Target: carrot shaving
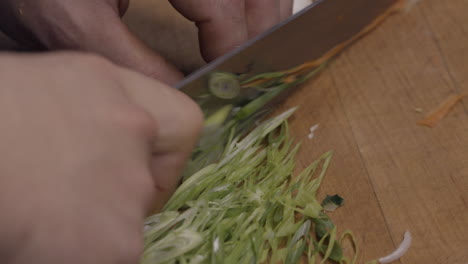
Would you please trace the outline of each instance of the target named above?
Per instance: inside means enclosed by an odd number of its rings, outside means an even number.
[[[290,75],[283,79],[283,83],[291,83],[297,80],[297,77],[293,75]]]
[[[437,125],[454,107],[457,103],[461,101],[464,97],[468,96],[468,92],[464,93],[450,96],[439,105],[435,110],[431,112],[423,119],[419,121],[418,120],[418,124],[424,126],[431,127],[431,128]]]
[[[266,78],[264,79],[260,79],[247,83],[246,83],[241,86],[242,88],[251,87],[257,86],[267,82],[271,80],[272,79]]]
[[[315,67],[321,66],[320,65],[319,60],[313,60],[315,61],[310,61],[302,64],[298,66],[288,70],[282,72],[282,73],[289,74],[296,74],[299,72],[301,72],[309,70]]]

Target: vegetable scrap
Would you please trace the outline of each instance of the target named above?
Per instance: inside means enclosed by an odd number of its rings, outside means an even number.
[[[308,139],[313,139],[315,135],[315,131],[319,128],[319,124],[315,124],[317,125],[312,125],[314,126],[310,127],[308,137]]]
[[[412,237],[409,231],[406,231],[404,235],[404,239],[403,240],[397,249],[392,253],[386,256],[379,259],[380,264],[387,264],[395,261],[399,259],[407,252],[410,247],[412,241]]]
[[[336,210],[338,208],[344,205],[344,198],[341,197],[337,194],[336,194],[332,196],[328,195],[326,197],[322,202],[321,205],[324,209],[325,211],[332,212]]]
[[[432,128],[436,126],[443,118],[447,116],[457,103],[461,101],[464,97],[468,96],[468,92],[460,94],[455,94],[450,96],[439,105],[436,109],[431,112],[421,120],[417,122],[419,125],[426,126]]]
[[[422,113],[424,111],[422,110],[424,109],[418,107],[414,108],[414,111],[418,113]]]

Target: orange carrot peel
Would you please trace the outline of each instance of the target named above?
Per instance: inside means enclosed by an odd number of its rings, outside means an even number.
[[[454,94],[450,96],[439,105],[436,109],[431,112],[426,116],[422,120],[418,121],[418,124],[424,126],[431,127],[431,128],[436,126],[454,107],[457,103],[461,101],[464,97],[468,96],[468,92],[464,92],[466,93],[458,94]]]

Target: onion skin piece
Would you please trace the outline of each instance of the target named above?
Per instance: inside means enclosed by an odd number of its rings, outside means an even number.
[[[410,246],[412,241],[412,237],[409,231],[406,231],[404,235],[404,239],[403,240],[397,249],[392,253],[386,256],[379,259],[379,263],[383,264],[387,264],[395,261],[402,257],[408,250]]]

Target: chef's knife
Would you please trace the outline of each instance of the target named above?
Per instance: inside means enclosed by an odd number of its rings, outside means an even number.
[[[362,33],[387,13],[400,1],[396,0],[315,0],[312,4],[303,10],[259,36],[246,43],[228,54],[212,62],[189,76],[177,85],[178,89],[182,90],[200,104],[206,116],[213,113],[226,105],[233,105],[234,109],[238,109],[268,91],[273,86],[281,85],[281,81],[289,76],[284,76],[275,80],[266,80],[258,87],[245,85],[245,81],[262,73],[276,73],[287,70],[307,62],[319,61],[334,51],[337,51]],[[290,87],[282,90],[289,90],[298,84],[289,75]],[[286,91],[281,91],[273,96],[281,98]],[[315,67],[309,67],[310,72]]]
[[[278,102],[295,87],[317,73],[331,57],[373,28],[389,14],[400,7],[399,5],[403,0],[315,0],[313,4],[260,36],[252,40],[194,73],[178,84],[178,88],[193,98],[201,107],[205,115],[205,124],[203,134],[183,177],[190,175],[218,159],[223,152],[225,145],[234,134],[242,134],[250,129],[257,118],[263,116],[274,103]]]

